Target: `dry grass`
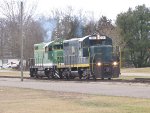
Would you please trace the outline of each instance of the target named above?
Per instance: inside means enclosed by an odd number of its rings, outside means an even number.
[[[10,70],[0,70],[0,76],[9,77],[20,77],[21,76],[21,72],[20,71]],[[24,73],[24,77],[29,77],[29,72],[27,71],[22,72]]]
[[[116,79],[129,80],[134,80],[138,78],[138,79],[142,78],[140,79],[150,79],[150,76],[136,76],[132,75],[134,76],[121,76],[118,78],[115,79],[118,80]]]
[[[146,67],[148,68],[122,68],[121,71],[123,73],[150,73],[150,67]]]
[[[149,113],[150,109],[150,99],[141,99],[135,98],[121,97],[103,96],[95,95],[91,95],[72,93],[54,92],[48,91],[36,90],[26,89],[12,88],[4,87],[0,87],[0,113]]]

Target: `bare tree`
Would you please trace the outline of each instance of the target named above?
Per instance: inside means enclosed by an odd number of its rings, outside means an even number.
[[[3,59],[3,52],[4,38],[4,20],[2,18],[0,21],[0,59]]]
[[[5,47],[7,47],[7,50],[4,50],[8,52],[9,50],[9,54],[8,57],[15,58],[20,58],[20,33],[20,2],[15,1],[11,0],[9,1],[3,0],[0,5],[0,13],[3,14],[3,18],[5,19],[5,26],[3,31],[4,32],[2,33],[6,35],[3,37],[5,39],[5,43],[6,43]],[[27,59],[33,56],[33,44],[38,42],[43,41],[44,32],[40,24],[41,23],[39,23],[33,19],[34,13],[36,8],[36,4],[30,5],[26,2],[24,2],[24,6],[23,21],[23,28],[24,44],[24,58]]]
[[[74,10],[73,11],[72,7],[68,7],[64,12],[60,10],[55,10],[54,9],[53,14],[55,14],[54,18],[56,19],[56,26],[54,30],[53,29],[52,40],[56,38],[61,38],[68,39],[76,37],[82,37],[83,35],[83,30],[82,32],[83,28],[82,30],[83,26],[83,22],[82,15],[83,15],[81,9],[78,14],[80,15],[75,15]]]
[[[37,21],[31,20],[33,21],[28,22],[28,25],[24,25],[24,36],[23,34],[24,40],[24,58],[27,59],[33,57],[33,48],[34,50],[33,45],[36,43],[38,43],[43,41],[45,34],[44,30],[39,22]]]

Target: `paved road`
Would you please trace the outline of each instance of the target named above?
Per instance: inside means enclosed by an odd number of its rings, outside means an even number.
[[[18,87],[23,88],[27,88],[45,90],[55,91],[72,92],[80,93],[93,94],[107,95],[118,96],[124,96],[133,97],[146,98],[150,98],[150,84],[136,84],[138,83],[134,84],[128,83],[110,82],[89,82],[83,81],[85,82],[69,81],[47,81],[35,80],[25,79],[24,82],[21,82],[20,79],[16,78],[0,78],[0,86]]]

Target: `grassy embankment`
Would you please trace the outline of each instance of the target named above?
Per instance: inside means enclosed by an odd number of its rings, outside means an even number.
[[[150,109],[150,99],[142,99],[136,98],[120,97],[106,96],[94,95],[90,95],[84,94],[56,92],[37,90],[26,89],[12,88],[4,87],[0,87],[0,113],[149,113]]]

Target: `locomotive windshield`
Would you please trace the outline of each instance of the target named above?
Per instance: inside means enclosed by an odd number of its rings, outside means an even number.
[[[108,40],[90,40],[90,44],[91,46],[98,45],[111,45],[112,44],[111,40],[107,39]]]
[[[92,46],[91,49],[91,56],[95,58],[93,59],[99,59],[104,62],[110,62],[112,59],[112,46],[107,46],[109,45],[105,46]]]

